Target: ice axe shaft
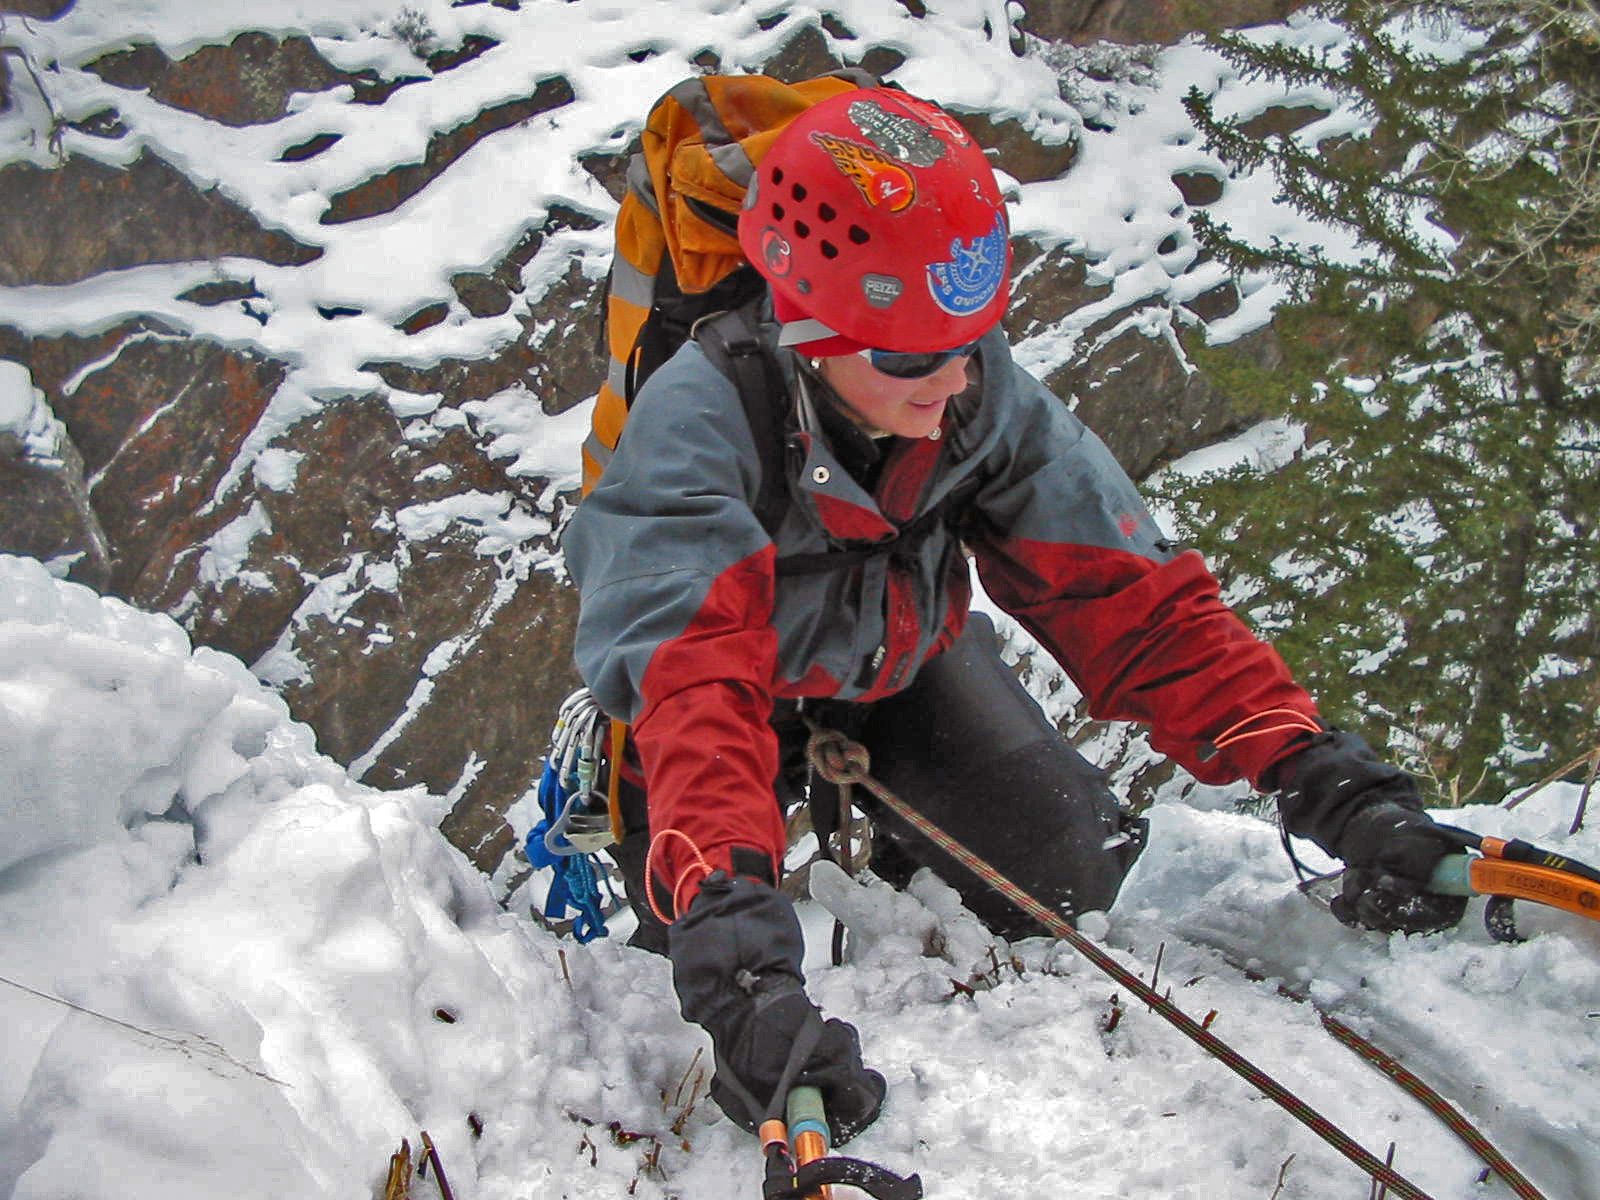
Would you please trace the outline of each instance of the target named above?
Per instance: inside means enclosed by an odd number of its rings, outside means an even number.
[[[793,1157],[797,1170],[826,1156],[830,1148],[830,1137],[823,1100],[819,1090],[811,1086],[800,1086],[790,1091],[786,1106],[786,1117]],[[833,1200],[833,1188],[825,1183],[808,1195],[806,1200]]]
[[[902,1177],[874,1163],[830,1154],[830,1134],[821,1091],[809,1085],[792,1089],[787,1097],[785,1119],[765,1121],[758,1132],[768,1159],[768,1172],[763,1191],[764,1200],[833,1200],[833,1185],[850,1186],[878,1200],[921,1200],[924,1191],[918,1174]]]

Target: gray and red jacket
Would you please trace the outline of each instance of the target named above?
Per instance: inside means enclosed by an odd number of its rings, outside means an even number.
[[[563,534],[566,562],[582,593],[575,654],[581,674],[607,713],[630,722],[642,760],[658,860],[682,910],[693,896],[695,852],[712,868],[730,869],[735,846],[769,854],[776,873],[786,847],[783,820],[773,797],[778,742],[769,722],[775,698],[828,697],[868,702],[903,689],[924,661],[947,647],[964,625],[970,596],[967,544],[987,593],[1050,651],[1079,686],[1094,717],[1147,723],[1155,746],[1206,782],[1257,781],[1301,734],[1268,714],[1290,710],[1315,720],[1317,709],[1278,657],[1220,601],[1217,583],[1196,552],[1174,554],[1132,484],[1101,442],[1014,361],[999,329],[982,342],[972,387],[950,404],[937,437],[891,440],[871,495],[844,469],[824,436],[791,432],[791,502],[774,539],[755,513],[762,463],[736,388],[692,340],[651,377],[635,401],[614,458]],[[962,496],[957,529],[945,522],[911,546],[834,571],[777,576],[776,558],[883,540],[955,491]],[[1222,733],[1255,724],[1257,735],[1214,747]]]

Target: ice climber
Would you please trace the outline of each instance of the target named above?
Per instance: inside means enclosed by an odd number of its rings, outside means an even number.
[[[1379,760],[1358,737],[1330,729],[1277,654],[1220,601],[1218,584],[1198,554],[1169,544],[1106,447],[1012,358],[1000,324],[1011,294],[1007,213],[992,169],[975,140],[943,109],[894,89],[857,89],[817,104],[789,123],[762,159],[738,221],[738,241],[769,287],[754,316],[782,377],[772,389],[784,421],[786,509],[773,537],[756,514],[764,460],[734,382],[693,337],[641,389],[614,457],[564,535],[565,558],[582,592],[576,656],[583,677],[608,714],[631,723],[622,841],[614,850],[640,923],[636,942],[669,954],[682,1015],[710,1032],[716,1056],[713,1096],[730,1117],[753,1129],[781,1087],[804,1081],[821,1087],[839,1143],[874,1121],[886,1096],[883,1076],[863,1065],[857,1030],[840,1019],[823,1020],[803,989],[801,926],[778,885],[785,848],[785,811],[805,784],[803,716],[848,731],[870,749],[873,772],[1047,902],[1070,914],[1109,907],[1140,846],[1139,830],[1095,770],[1062,741],[999,658],[991,623],[969,614],[969,557],[988,595],[1045,646],[1079,686],[1094,717],[1147,724],[1155,747],[1207,783],[1243,780],[1277,797],[1283,825],[1347,863],[1340,919],[1382,930],[1429,931],[1455,923],[1466,902],[1420,889],[1452,843],[1436,834],[1411,777]],[[998,931],[1024,934],[1027,924],[924,842],[884,821],[872,865],[891,880],[930,864]]]

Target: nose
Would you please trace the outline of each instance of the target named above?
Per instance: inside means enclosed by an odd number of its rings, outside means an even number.
[[[947,397],[952,397],[965,389],[967,382],[966,368],[971,356],[955,356],[950,359],[929,377],[930,382],[936,385]]]

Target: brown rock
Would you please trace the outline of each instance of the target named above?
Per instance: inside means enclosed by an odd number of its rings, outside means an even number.
[[[1240,28],[1283,20],[1289,14],[1308,6],[1308,0],[1051,0],[1047,3],[1028,3],[1017,28],[1045,41],[1084,45],[1101,41],[1125,44],[1171,44],[1194,31]]]
[[[459,47],[441,49],[428,54],[425,60],[431,72],[436,75],[441,74],[476,59],[499,44],[495,39],[482,35],[468,34]]]
[[[606,366],[595,348],[601,321],[601,294],[574,263],[566,276],[540,303],[538,313],[555,315],[554,323],[546,323],[533,314],[518,317],[526,336],[511,343],[490,359],[447,359],[430,368],[419,368],[399,363],[370,363],[365,366],[377,372],[386,384],[406,392],[445,395],[454,406],[470,400],[484,399],[518,385],[540,396],[542,409],[550,416],[567,410],[597,393]]]
[[[491,276],[479,273],[461,273],[451,277],[451,284],[461,302],[471,315],[478,318],[497,316],[509,310],[512,302],[512,294],[509,288]]]
[[[1224,181],[1216,175],[1208,172],[1180,172],[1172,176],[1173,182],[1177,187],[1185,202],[1191,207],[1204,207],[1214,203],[1221,198],[1224,192]]]
[[[294,715],[315,727],[322,750],[347,765],[359,761],[405,716],[404,728],[377,756],[365,778],[383,787],[424,783],[440,794],[455,788],[474,759],[482,772],[467,785],[447,827],[453,839],[490,870],[510,843],[500,812],[537,779],[539,759],[559,701],[577,685],[569,660],[575,596],[552,576],[538,573],[509,586],[498,561],[481,553],[471,527],[456,525],[422,541],[404,541],[396,514],[413,505],[469,492],[511,492],[530,504],[545,484],[509,482],[462,431],[413,445],[384,401],[362,396],[332,406],[284,434],[275,445],[305,456],[293,490],[279,493],[250,486],[250,500],[265,509],[271,529],[251,542],[245,572],[259,577],[253,586],[175,580],[173,592],[193,591],[199,602],[189,624],[195,637],[255,661],[279,640],[305,668],[306,677],[287,679],[282,689]],[[329,601],[295,612],[319,579]],[[442,664],[429,660],[440,646],[458,641],[462,648]],[[432,678],[432,694],[407,711],[423,678]]]
[[[195,515],[207,504],[242,443],[251,432],[285,372],[282,364],[199,340],[173,342],[130,340],[110,361],[87,377],[71,394],[50,398],[57,415],[65,422],[83,453],[95,509],[113,549],[111,589],[136,602],[163,581],[173,559],[196,540]]]
[[[995,121],[986,114],[957,111],[956,115],[981,146],[995,153],[992,159],[995,165],[1022,183],[1057,179],[1065,174],[1077,157],[1079,147],[1076,139],[1053,144],[1037,140],[1015,120]]]
[[[202,306],[213,307],[232,302],[263,298],[252,280],[219,280],[198,285],[181,294],[178,298]]]
[[[355,79],[327,63],[306,37],[279,39],[263,32],[240,33],[228,46],[205,46],[178,62],[171,62],[159,48],[143,44],[102,57],[87,67],[117,86],[147,90],[156,101],[234,127],[272,122],[287,114],[289,97],[296,92],[320,92]]]
[[[1045,381],[1060,397],[1076,399],[1075,413],[1104,440],[1118,461],[1133,478],[1142,479],[1161,464],[1242,431],[1259,418],[1213,385],[1201,371],[1188,372],[1166,343],[1129,330]],[[1235,341],[1232,347],[1268,367],[1282,359],[1275,335],[1268,329]]]
[[[1240,308],[1241,300],[1236,284],[1230,280],[1213,288],[1185,303],[1185,307],[1208,324],[1233,314]]]
[[[503,816],[507,805],[537,784],[549,733],[559,702],[582,683],[572,663],[571,646],[578,611],[575,589],[545,572],[535,572],[518,585],[511,600],[480,626],[481,635],[466,652],[436,677],[428,705],[380,757],[365,779],[381,787],[426,783],[435,793],[447,793],[463,781],[465,769],[474,758],[482,765],[440,827],[447,837],[483,868],[492,871],[512,845],[512,833]]]
[[[541,397],[542,409],[551,416],[563,412],[597,393],[606,365],[596,346],[602,322],[602,294],[573,261],[562,279],[534,302],[535,310],[518,317],[526,335],[502,348],[492,359],[446,360],[426,369],[398,363],[366,363],[389,385],[403,391],[447,396],[452,405],[489,397],[514,386],[523,386]],[[502,288],[520,291],[522,270],[562,229],[590,229],[596,225],[592,217],[554,205],[544,226],[521,239],[487,277]],[[422,320],[421,312],[408,320]]]
[[[579,155],[580,165],[594,177],[614,200],[620,203],[627,190],[626,173],[631,155],[637,148],[637,142],[623,151],[597,151]]]
[[[1248,136],[1260,139],[1276,136],[1288,136],[1328,115],[1329,110],[1320,106],[1308,104],[1270,106],[1259,114],[1237,125],[1239,132]]]
[[[423,307],[400,322],[399,327],[405,333],[415,335],[444,321],[449,314],[449,304],[442,302],[437,302]]]
[[[846,65],[837,54],[818,25],[809,21],[793,21],[793,28],[777,55],[762,66],[763,73],[788,82],[795,82],[839,70]]]
[[[135,90],[153,90],[172,66],[172,61],[160,47],[150,43],[139,43],[126,49],[112,52],[88,64],[85,68],[115,86]]]
[[[1056,248],[1047,252],[1022,238],[1014,240],[1014,277],[1017,281],[1017,291],[1005,317],[1005,328],[1014,342],[1041,332],[1082,308],[1097,302],[1111,293],[1109,285],[1087,283],[1084,261],[1064,249]]]
[[[0,14],[15,15],[38,20],[53,20],[63,15],[73,7],[75,0],[0,0]]]
[[[264,229],[251,214],[215,190],[202,192],[165,161],[148,151],[123,170],[75,155],[53,170],[19,162],[0,168],[0,286],[73,283],[103,272],[146,264],[236,257],[255,258],[277,265],[300,265],[321,255],[319,249],[301,244],[283,232]]]
[[[326,151],[342,139],[342,135],[327,133],[316,135],[305,141],[286,148],[278,157],[279,162],[293,162],[306,161]]]
[[[109,547],[91,506],[81,456],[68,436],[62,436],[49,459],[30,454],[22,439],[9,432],[0,432],[0,553],[27,555],[46,561],[71,560],[66,577],[98,590],[105,587],[110,575]]]

